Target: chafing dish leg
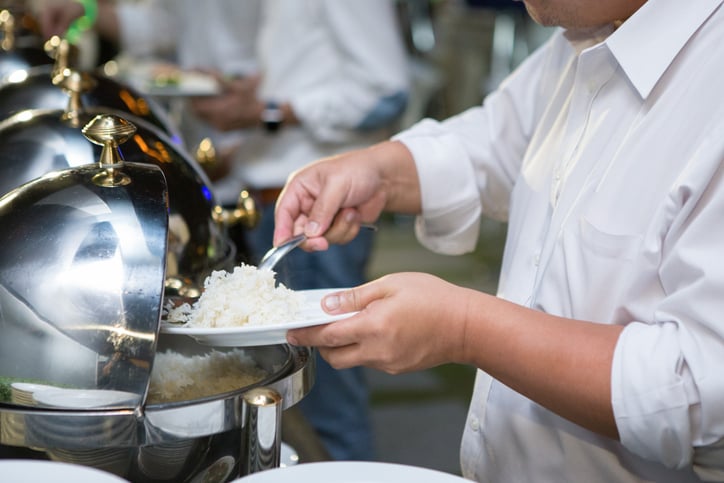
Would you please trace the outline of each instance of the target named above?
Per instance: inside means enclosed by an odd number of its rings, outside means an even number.
[[[253,473],[280,466],[281,430],[282,398],[278,392],[269,388],[256,388],[245,393],[243,400],[242,438],[242,451],[241,455],[240,476],[244,476]]]

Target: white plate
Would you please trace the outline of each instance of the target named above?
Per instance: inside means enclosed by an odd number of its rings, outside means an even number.
[[[4,460],[0,459],[0,473],[2,481],[15,482],[62,482],[85,483],[127,483],[127,481],[115,475],[97,469],[84,466],[65,463],[37,460],[14,460],[10,459]]]
[[[120,81],[131,85],[142,94],[153,96],[175,97],[198,96],[210,96],[222,93],[222,87],[215,77],[203,72],[182,69],[165,61],[134,59],[130,57],[122,57],[116,60],[118,71],[115,75]],[[165,83],[160,80],[165,75],[174,78],[169,82]]]
[[[295,466],[299,461],[299,457],[295,449],[289,445],[281,441],[280,450],[280,467]]]
[[[411,466],[387,463],[339,461],[329,462],[306,463],[288,467],[262,471],[233,481],[243,483],[461,483],[470,481],[454,475],[434,470]]]
[[[236,327],[212,328],[205,328],[187,327],[166,323],[161,323],[161,332],[166,334],[185,335],[193,338],[202,344],[214,346],[244,347],[281,344],[286,343],[287,330],[325,324],[350,317],[354,313],[349,313],[338,315],[330,315],[324,312],[320,305],[321,299],[327,294],[345,289],[337,288],[332,289],[301,290],[297,291],[305,296],[306,302],[299,319],[285,323],[272,325],[248,325]]]
[[[133,393],[120,391],[105,390],[67,389],[57,388],[42,390],[33,393],[33,399],[38,403],[46,406],[79,409],[84,409],[108,407],[132,407],[140,399],[139,395]]]
[[[222,88],[218,81],[212,76],[200,72],[186,71],[179,71],[175,82],[164,84],[160,84],[151,79],[146,80],[145,83],[137,85],[138,89],[144,94],[152,96],[175,97],[200,96],[210,96],[222,94]]]
[[[58,387],[49,385],[34,383],[15,382],[11,384],[11,387],[19,391],[27,392],[28,393],[32,393],[37,392],[43,390],[55,389]]]

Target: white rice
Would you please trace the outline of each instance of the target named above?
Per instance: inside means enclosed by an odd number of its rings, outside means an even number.
[[[260,270],[250,265],[242,264],[234,268],[233,272],[215,271],[205,279],[203,295],[192,305],[184,304],[178,307],[168,307],[166,317],[169,322],[185,323],[187,327],[218,328],[248,325],[273,325],[297,320],[303,307],[304,297],[281,284],[276,284],[274,270]]]
[[[234,349],[227,352],[223,352],[215,350],[203,355],[185,356],[173,351],[160,352],[155,355],[148,396],[148,403],[155,403],[190,400],[237,390],[262,380],[268,373],[262,369],[242,349]]]

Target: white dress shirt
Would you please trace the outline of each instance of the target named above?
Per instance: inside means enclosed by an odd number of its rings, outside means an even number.
[[[592,32],[558,32],[483,103],[442,123],[426,120],[399,136],[414,154],[422,189],[423,215],[417,219],[417,235],[428,248],[453,255],[474,249],[482,214],[509,221],[498,296],[516,303],[560,316],[625,326],[615,350],[611,380],[613,408],[621,442],[605,438],[565,420],[478,371],[461,450],[462,473],[468,478],[489,482],[654,482],[724,481],[724,57],[724,0],[650,0],[616,30],[607,28]]]
[[[179,66],[186,69],[210,69],[229,75],[244,75],[257,72],[256,46],[261,0],[206,0],[202,2],[195,0],[143,0],[143,1],[119,1],[116,10],[119,20],[120,44],[123,51],[135,57],[154,57],[164,53],[176,61]]]

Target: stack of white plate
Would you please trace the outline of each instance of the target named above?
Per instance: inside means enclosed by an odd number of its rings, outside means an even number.
[[[0,459],[0,473],[3,481],[14,482],[62,482],[85,483],[128,483],[127,481],[115,475],[99,470],[82,466],[48,461],[32,460],[26,460]]]
[[[15,382],[11,384],[11,402],[20,405],[31,406],[35,406],[36,404],[33,394],[40,391],[57,389],[53,386],[33,383]]]
[[[240,483],[464,483],[469,481],[457,476],[439,471],[419,467],[388,463],[342,461],[308,463],[262,471],[233,481]]]
[[[86,409],[120,407],[132,407],[136,401],[140,399],[136,393],[110,390],[90,389],[74,389],[54,388],[33,391],[32,396],[37,405],[56,408],[73,409]]]

